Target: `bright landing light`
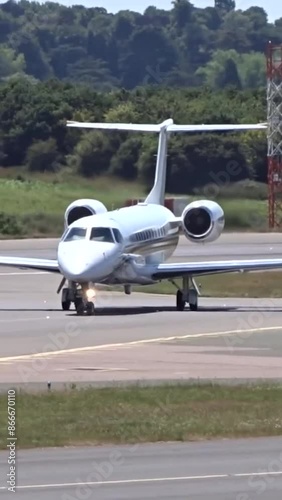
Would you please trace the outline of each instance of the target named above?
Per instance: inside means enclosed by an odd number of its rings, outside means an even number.
[[[89,300],[93,299],[96,295],[96,291],[93,289],[91,288],[87,290],[86,293],[87,299]]]

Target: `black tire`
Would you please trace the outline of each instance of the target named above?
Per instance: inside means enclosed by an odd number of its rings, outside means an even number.
[[[83,315],[85,310],[85,308],[84,303],[82,298],[77,298],[75,301],[75,308],[78,316],[79,315]]]
[[[62,310],[65,311],[69,311],[71,304],[71,302],[69,301],[63,301],[62,304]]]
[[[190,304],[189,307],[190,305],[190,310],[193,311],[197,311],[198,309],[198,304]]]
[[[86,305],[86,312],[88,316],[91,316],[95,314],[95,307],[93,302],[87,302]]]
[[[181,290],[178,290],[176,296],[176,307],[178,311],[183,311],[185,307],[185,301],[183,299],[183,294]]]

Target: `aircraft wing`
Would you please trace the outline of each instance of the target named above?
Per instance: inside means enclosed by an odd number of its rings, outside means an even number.
[[[259,271],[281,269],[282,271],[282,259],[255,259],[251,260],[236,260],[192,262],[184,263],[168,263],[160,264],[152,271],[152,278],[156,280],[179,278],[186,275],[195,276],[200,276],[223,273]]]
[[[60,273],[60,272],[57,260],[52,260],[32,258],[11,257],[5,256],[0,256],[0,266],[15,267],[21,269],[32,269],[42,271]]]

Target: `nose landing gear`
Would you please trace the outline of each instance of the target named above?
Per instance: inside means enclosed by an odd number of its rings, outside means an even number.
[[[80,286],[77,284],[69,281],[68,287],[62,289],[62,298],[61,303],[63,311],[69,311],[72,302],[74,304],[77,315],[84,315],[85,313],[89,316],[95,315],[95,305],[93,301],[89,300],[90,296],[89,292],[91,289],[88,283]]]
[[[63,312],[64,311],[69,311],[71,304],[72,300],[71,291],[69,288],[63,288],[62,293],[62,298],[61,303]]]
[[[89,316],[95,315],[95,306],[93,302],[86,300],[82,297],[79,297],[75,299],[75,308],[78,316],[79,315],[84,315],[85,313]]]
[[[80,288],[76,288],[75,298],[74,302],[77,315],[84,315],[85,313],[89,316],[91,316],[95,314],[95,307],[94,302],[90,300],[90,298],[94,299],[95,293],[91,295],[91,288],[88,282],[87,284],[83,284]]]

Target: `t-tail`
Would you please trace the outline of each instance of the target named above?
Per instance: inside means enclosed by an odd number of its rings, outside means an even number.
[[[67,121],[67,126],[80,128],[117,131],[124,131],[158,133],[159,139],[156,166],[154,184],[152,189],[145,200],[145,203],[152,204],[164,205],[165,197],[166,174],[167,168],[167,157],[168,141],[170,133],[192,133],[224,131],[228,132],[250,130],[259,130],[267,128],[267,123],[249,124],[231,124],[191,125],[175,125],[172,119],[168,119],[160,124],[155,125],[145,124],[102,123],[93,123],[85,122]]]

